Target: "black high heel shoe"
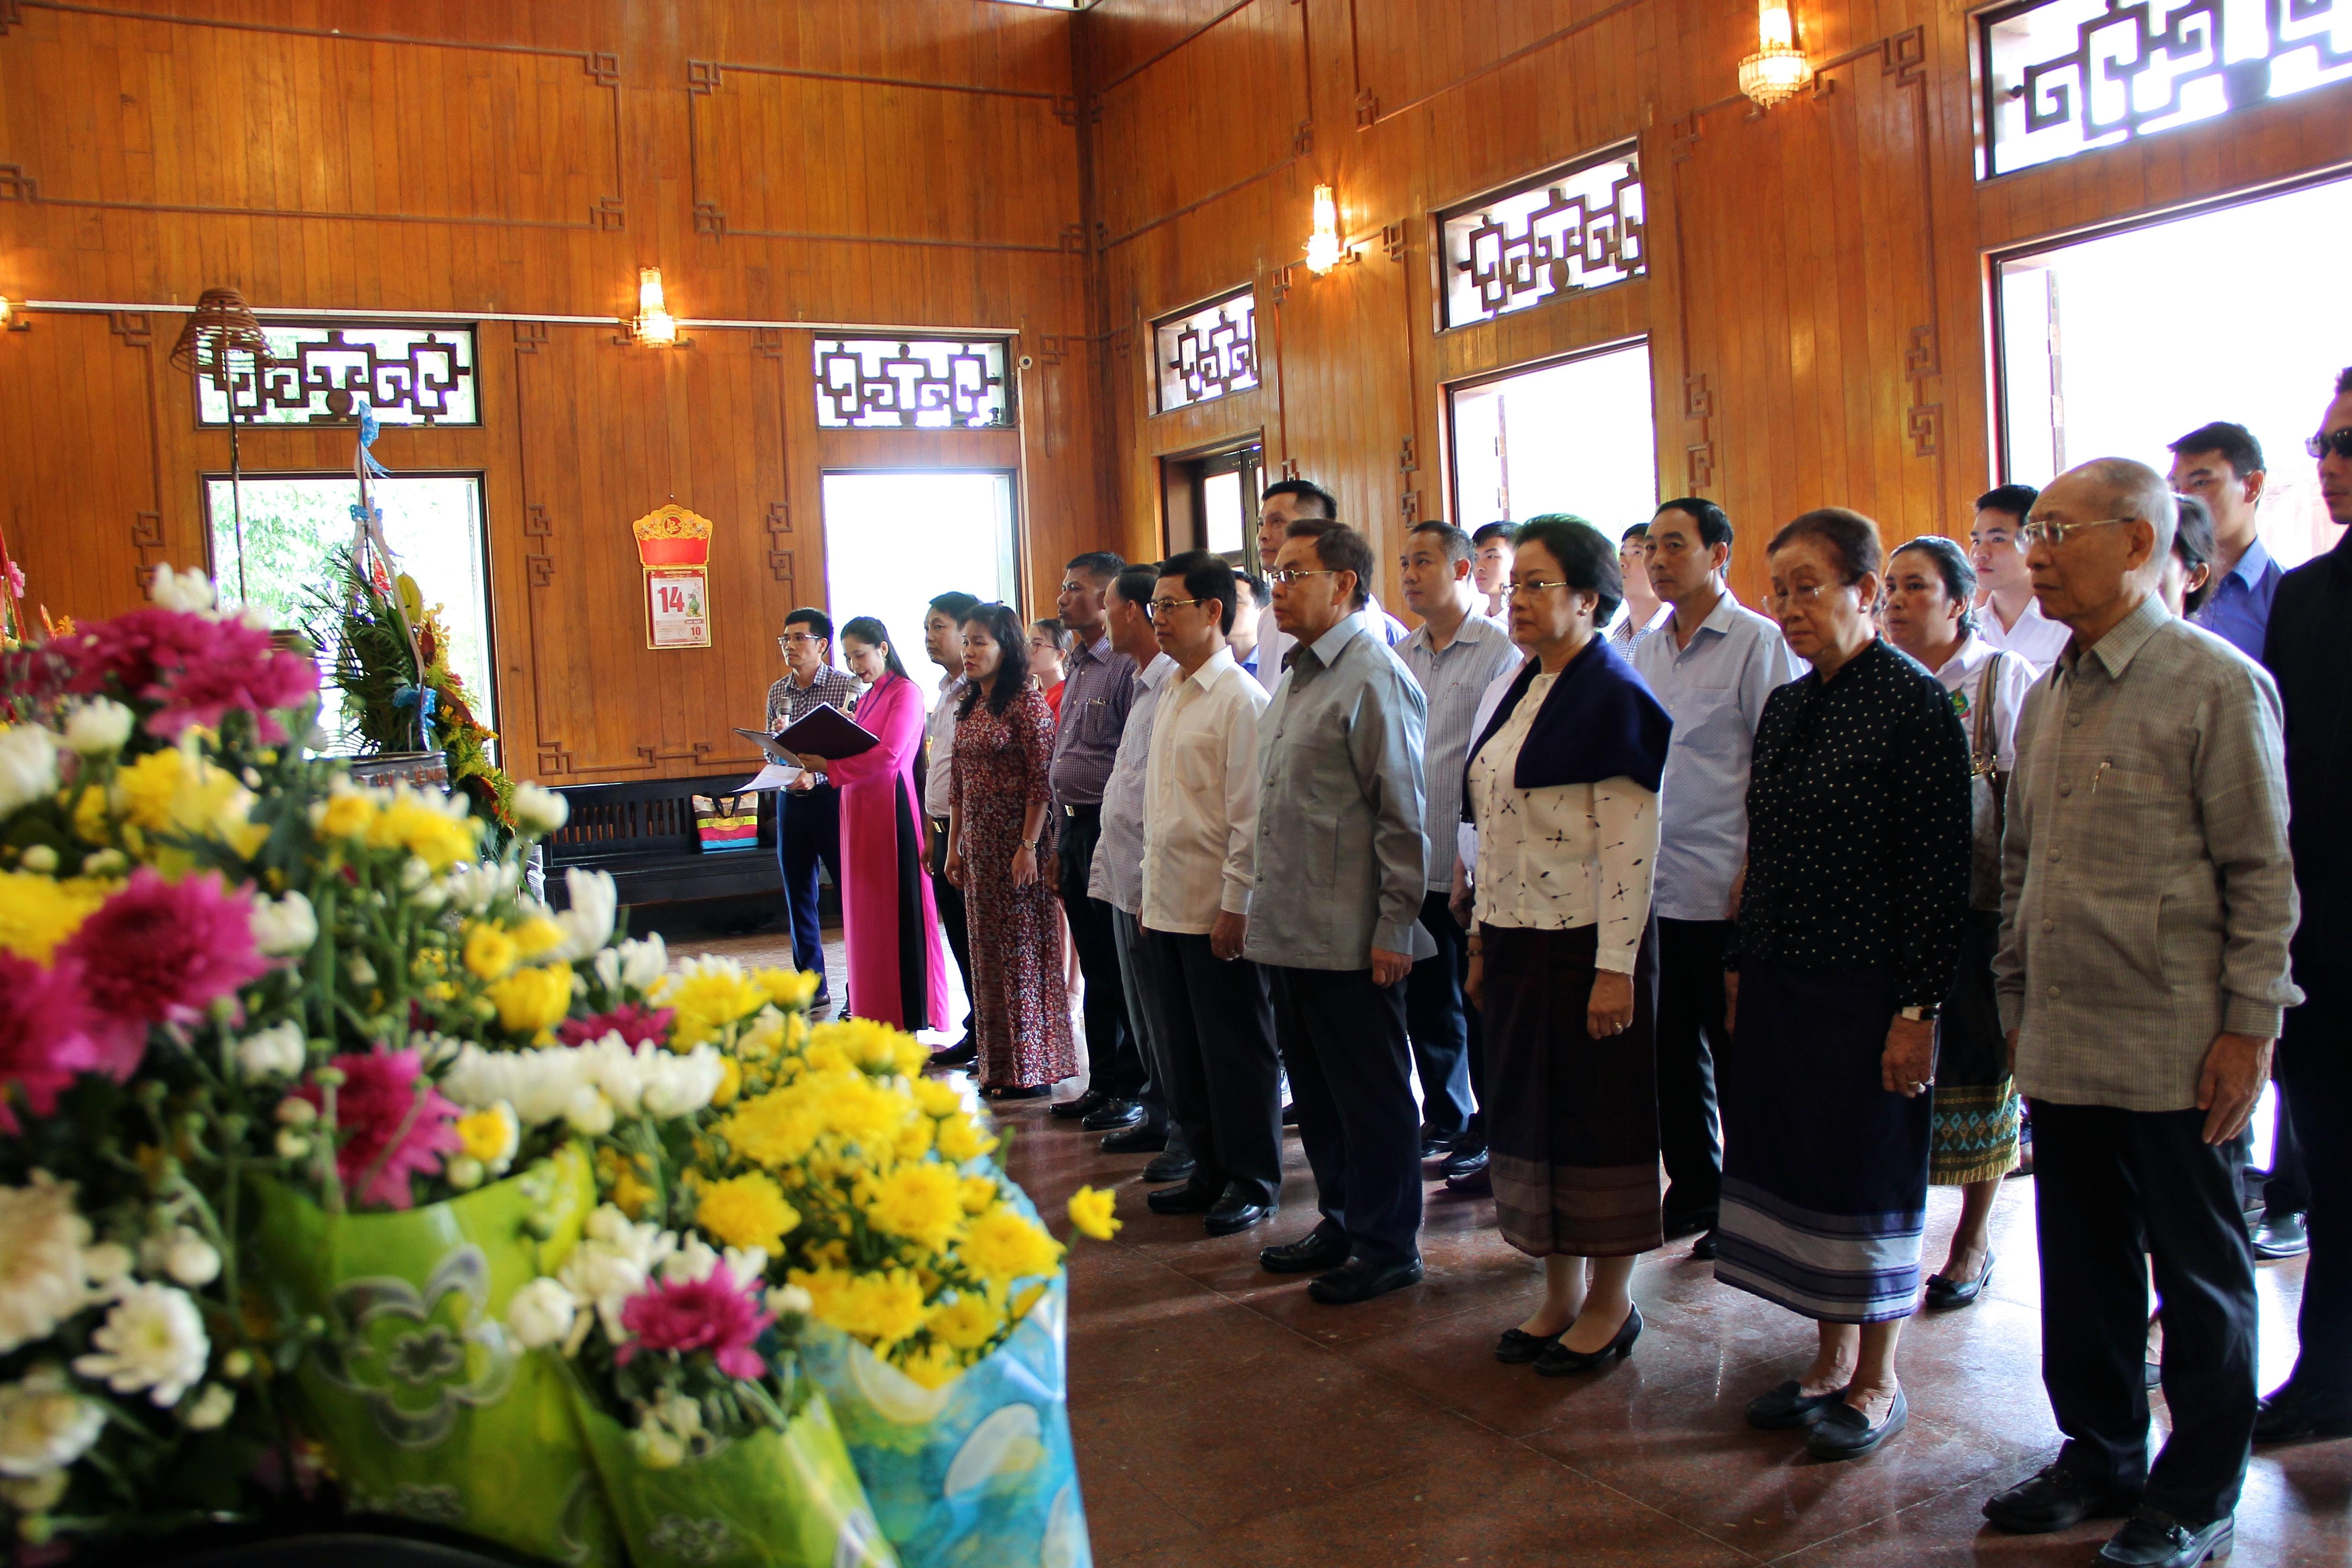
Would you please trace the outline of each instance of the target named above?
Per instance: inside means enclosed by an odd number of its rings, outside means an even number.
[[[1610,1360],[1629,1357],[1644,1324],[1637,1304],[1632,1305],[1624,1323],[1609,1343],[1591,1352],[1577,1352],[1556,1342],[1534,1362],[1534,1371],[1545,1376],[1562,1376],[1593,1370]]]

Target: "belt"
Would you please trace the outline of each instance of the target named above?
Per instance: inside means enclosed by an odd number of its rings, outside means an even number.
[[[1098,818],[1102,809],[1100,804],[1089,805],[1064,804],[1062,807],[1066,816],[1073,818]]]
[[[950,819],[945,817],[926,817],[929,824],[943,834],[950,825]]]

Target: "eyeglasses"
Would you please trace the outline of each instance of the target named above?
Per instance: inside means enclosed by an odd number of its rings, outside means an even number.
[[[1528,580],[1506,583],[1500,590],[1502,596],[1507,599],[1525,594],[1535,594],[1569,585],[1565,580]]]
[[[778,637],[777,642],[780,648],[789,652],[794,644],[818,644],[826,640],[821,637],[809,634],[789,634]]]
[[[1818,583],[1796,586],[1786,590],[1768,589],[1762,598],[1767,605],[1780,608],[1801,604],[1810,606],[1818,603],[1822,595],[1843,584],[1826,583]]]
[[[1277,568],[1265,573],[1268,583],[1282,584],[1295,584],[1313,575],[1337,574],[1337,569],[1312,569]]]
[[[2075,533],[2090,529],[2142,521],[2135,518],[2116,517],[2107,519],[2075,521],[2056,521],[2045,520],[2028,520],[2021,528],[2021,536],[2030,542],[2045,542],[2053,547],[2062,546]]]
[[[2347,425],[2330,432],[2324,432],[2307,438],[2305,444],[2306,452],[2316,460],[2331,453],[2340,458],[2352,460],[2352,425]]]
[[[1197,598],[1181,600],[1170,599],[1154,599],[1146,603],[1144,606],[1147,616],[1155,620],[1163,614],[1181,607],[1197,605],[1209,602]]]

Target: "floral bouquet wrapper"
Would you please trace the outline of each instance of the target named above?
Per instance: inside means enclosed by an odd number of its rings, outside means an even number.
[[[813,1394],[784,1431],[765,1428],[669,1468],[649,1468],[638,1455],[620,1422],[593,1405],[574,1385],[579,1417],[602,1478],[606,1498],[636,1568],[897,1568],[898,1560],[880,1530],[823,1394]]]
[[[547,1162],[458,1198],[398,1212],[329,1214],[308,1198],[277,1184],[262,1184],[261,1258],[283,1296],[279,1310],[324,1319],[324,1333],[298,1368],[302,1424],[322,1445],[355,1510],[408,1517],[466,1531],[551,1562],[583,1564],[620,1562],[618,1541],[576,1419],[565,1373],[554,1358],[526,1353],[503,1323],[510,1295],[570,1252],[596,1198],[587,1158],[570,1145]]]
[[[1090,1568],[1093,1560],[1076,1476],[1066,1410],[1066,1275],[1058,1275],[1002,1347],[938,1390],[925,1388],[839,1331],[814,1323],[802,1340],[803,1365],[825,1392],[883,1528],[907,1568],[998,1568],[1006,1564],[1039,1564],[1041,1568]]]

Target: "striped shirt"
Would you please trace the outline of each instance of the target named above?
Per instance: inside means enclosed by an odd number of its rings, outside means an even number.
[[[1424,819],[1430,846],[1425,875],[1430,890],[1450,889],[1457,827],[1463,820],[1463,788],[1467,750],[1475,732],[1472,727],[1484,693],[1497,677],[1517,669],[1521,657],[1500,624],[1475,613],[1465,616],[1446,647],[1436,647],[1427,623],[1414,629],[1396,649],[1428,700],[1423,755]]]
[[[1129,709],[1103,797],[1097,844],[1091,863],[1087,893],[1130,915],[1139,915],[1142,902],[1142,868],[1147,770],[1160,697],[1180,668],[1171,656],[1160,652],[1139,672],[1134,700]]]

